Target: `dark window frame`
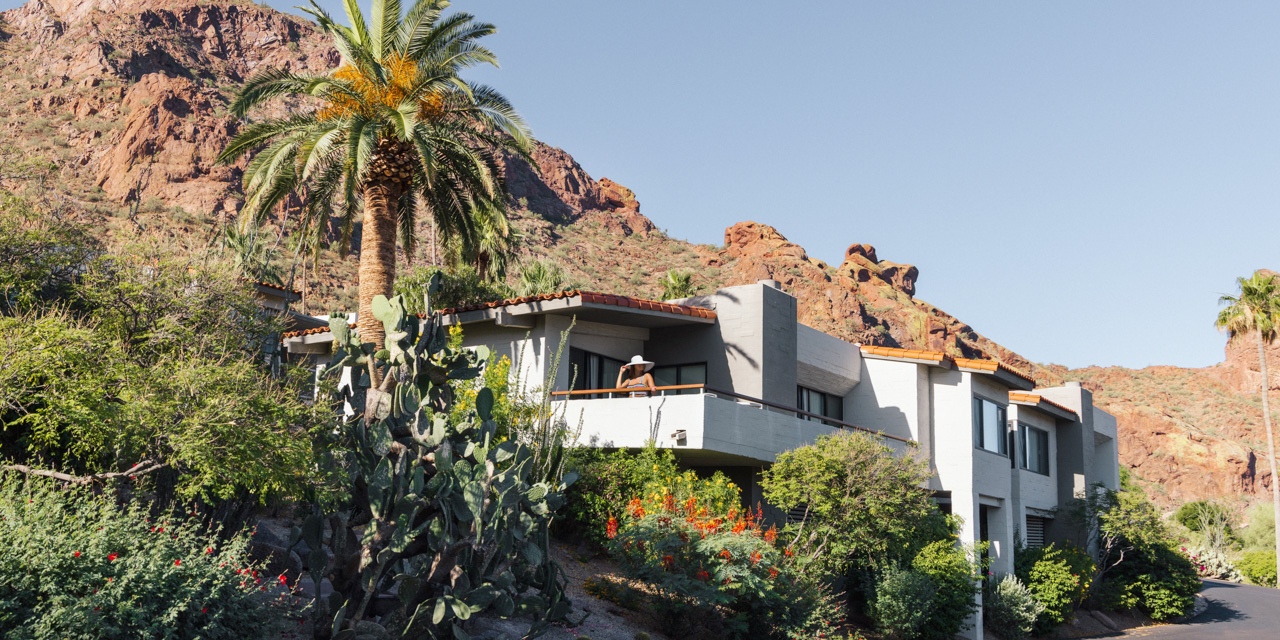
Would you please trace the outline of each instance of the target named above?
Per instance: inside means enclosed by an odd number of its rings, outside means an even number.
[[[660,370],[669,369],[674,369],[676,372],[676,380],[675,385],[692,384],[698,383],[684,381],[685,369],[693,367],[702,367],[702,380],[700,383],[705,385],[708,377],[708,363],[705,361],[696,361],[676,364],[656,366],[649,372],[654,376],[655,386],[668,386],[662,384],[657,381]],[[666,393],[678,395],[699,393],[698,389],[686,389]]]
[[[1007,405],[995,401],[975,394],[972,400],[972,419],[974,430],[974,447],[994,454],[1013,458],[1010,454]],[[992,449],[987,446],[984,420],[986,413],[983,409],[983,402],[995,406],[996,420],[999,424],[997,428],[997,449]]]
[[[1047,476],[1051,476],[1050,442],[1051,434],[1047,430],[1020,423],[1019,428],[1021,444],[1021,468],[1031,472]],[[1031,438],[1029,438],[1032,432],[1043,438],[1043,448],[1038,452],[1036,462],[1037,466],[1042,466],[1043,470],[1031,467],[1031,459],[1029,446]]]
[[[798,410],[821,415],[832,420],[841,422],[845,421],[844,410],[844,397],[801,385],[797,385],[797,401],[796,406]],[[815,394],[821,401],[822,406],[817,410],[812,409],[812,399],[806,394]],[[816,422],[821,420],[808,416],[796,416],[803,419]],[[830,426],[839,426],[825,420],[820,421]]]

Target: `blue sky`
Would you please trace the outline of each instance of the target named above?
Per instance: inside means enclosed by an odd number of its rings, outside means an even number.
[[[1079,365],[1209,365],[1221,360],[1224,339],[1212,326],[1219,294],[1233,292],[1235,278],[1262,266],[1280,270],[1277,236],[1280,175],[1280,50],[1274,39],[1280,4],[1161,2],[988,3],[815,1],[803,3],[723,2],[645,3],[568,0],[460,0],[456,5],[498,25],[500,32],[488,40],[504,67],[474,76],[501,89],[525,116],[539,139],[569,151],[594,178],[606,176],[635,190],[646,215],[676,238],[720,244],[725,227],[745,219],[770,224],[817,257],[837,264],[851,242],[871,243],[882,259],[915,264],[921,270],[917,294],[1034,361]],[[285,11],[297,2],[269,2]],[[339,1],[321,3],[341,14]]]

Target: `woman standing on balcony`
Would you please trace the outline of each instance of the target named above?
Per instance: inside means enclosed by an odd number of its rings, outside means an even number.
[[[645,360],[639,355],[635,355],[630,362],[621,366],[615,389],[647,389],[647,391],[634,391],[630,393],[630,397],[648,397],[657,393],[653,378],[648,372],[654,366],[653,362]]]

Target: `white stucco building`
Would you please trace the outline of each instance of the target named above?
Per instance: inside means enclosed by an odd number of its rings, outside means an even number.
[[[993,571],[1012,573],[1015,534],[1032,546],[1064,537],[1064,527],[1054,525],[1054,509],[1096,482],[1118,489],[1116,418],[1094,407],[1090,393],[1078,384],[1039,390],[1032,379],[995,361],[955,358],[939,352],[855,345],[798,323],[796,300],[769,280],[687,299],[663,302],[576,291],[445,310],[445,324],[463,326],[464,346],[485,345],[519,363],[526,385],[538,386],[548,379],[558,350],[562,359],[551,383],[570,423],[582,423],[581,443],[606,448],[639,448],[649,439],[674,450],[685,466],[721,469],[740,486],[748,503],[762,501],[757,474],[780,453],[812,442],[819,435],[852,428],[873,431],[898,450],[918,442],[934,471],[927,485],[943,509],[963,517],[962,541],[989,540]],[[636,354],[658,364],[652,372],[661,392],[657,397],[630,397],[621,393],[599,393],[614,386],[619,367]],[[331,338],[323,328],[286,334],[285,345],[292,356],[324,361]],[[979,622],[971,636],[982,637]]]

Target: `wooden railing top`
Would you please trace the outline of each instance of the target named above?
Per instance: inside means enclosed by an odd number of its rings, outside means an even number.
[[[719,396],[727,396],[751,403],[772,408],[837,426],[860,431],[906,443],[912,443],[910,439],[880,432],[856,425],[796,408],[708,386],[703,384],[655,386],[651,391],[674,391],[696,389]],[[563,391],[552,392],[552,396],[563,398],[588,395],[625,394],[640,392],[648,393],[651,389],[647,387],[602,389]]]

